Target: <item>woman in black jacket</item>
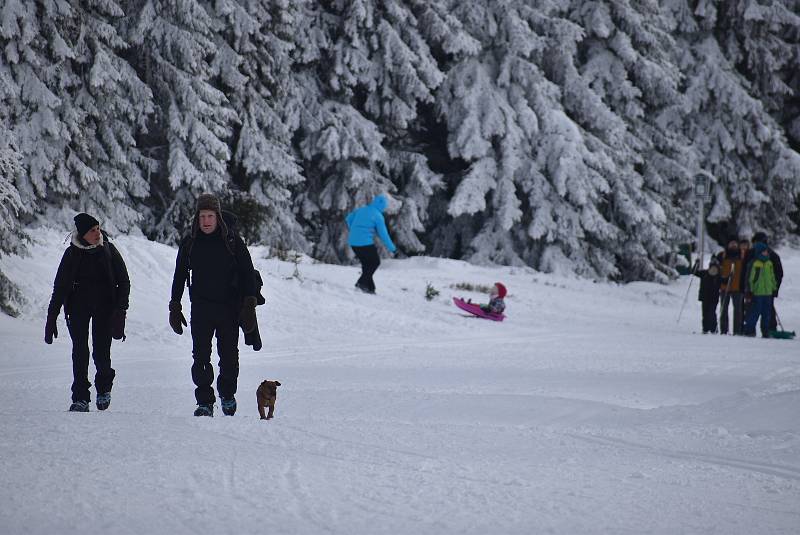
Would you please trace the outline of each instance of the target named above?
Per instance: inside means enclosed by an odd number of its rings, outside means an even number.
[[[89,324],[91,319],[92,329],[92,356],[95,366],[96,405],[99,410],[108,409],[115,371],[111,366],[110,348],[112,339],[123,339],[126,313],[129,301],[130,283],[125,264],[119,252],[100,229],[98,220],[85,213],[79,213],[74,219],[76,227],[69,246],[62,257],[55,279],[45,329],[45,342],[50,344],[57,335],[57,318],[63,304],[67,324],[73,344],[72,352],[73,370],[72,401],[69,411],[88,412],[89,408],[91,384],[88,379],[89,351]]]

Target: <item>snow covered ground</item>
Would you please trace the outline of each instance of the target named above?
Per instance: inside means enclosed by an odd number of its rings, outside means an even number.
[[[800,532],[800,348],[798,342],[701,335],[695,281],[681,323],[676,322],[689,279],[667,286],[642,283],[619,285],[563,278],[523,269],[475,267],[462,262],[422,257],[385,261],[377,274],[378,296],[363,295],[353,290],[358,268],[305,263],[298,266],[303,281],[291,277],[295,265],[263,257],[263,249],[251,249],[265,280],[266,305],[257,310],[266,347],[258,353],[242,345],[237,415],[195,419],[189,335],[172,334],[166,318],[175,249],[132,236],[115,240],[127,263],[133,285],[126,340],[111,347],[117,377],[109,411],[68,414],[71,381],[70,342],[61,314],[58,339],[49,347],[42,341],[45,309],[62,248],[63,233],[44,232],[28,258],[3,258],[2,268],[31,301],[20,319],[0,318],[0,533],[309,533],[374,534],[686,533],[763,534]],[[499,280],[509,288],[508,319],[500,324],[466,316],[451,304],[453,294],[484,300],[485,296],[451,289],[456,282],[489,284]],[[782,251],[786,275],[778,308],[786,328],[800,329],[800,252]],[[281,380],[274,421],[258,420],[254,391],[263,378]],[[423,299],[427,281],[442,292],[433,302]]]

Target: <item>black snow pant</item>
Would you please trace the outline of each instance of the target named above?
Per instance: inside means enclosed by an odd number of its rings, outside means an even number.
[[[98,394],[103,394],[111,391],[116,371],[111,366],[111,358],[110,351],[112,339],[111,334],[111,308],[103,308],[92,311],[80,310],[70,313],[67,321],[72,343],[73,380],[72,387],[72,401],[90,401],[90,390],[91,384],[88,379],[89,355],[89,325],[91,319],[92,349],[92,358],[96,369],[95,380],[95,387]]]
[[[350,246],[361,263],[362,267],[362,273],[356,284],[356,286],[371,293],[375,293],[375,287],[373,275],[380,265],[380,258],[377,249],[375,245],[370,245],[366,246]]]
[[[778,329],[777,317],[777,313],[774,305],[775,299],[773,298],[772,312],[769,323],[769,328],[770,332],[773,331],[777,331]]]
[[[733,330],[733,334],[738,335],[743,334],[743,326],[744,322],[743,309],[743,295],[738,292],[734,293],[725,293],[722,298],[720,313],[720,334],[727,334],[729,330],[729,321],[728,312],[729,304],[733,303],[733,316],[732,320]]]
[[[704,299],[702,302],[702,325],[703,333],[717,333],[717,319],[716,312],[718,301],[718,296],[713,299]]]
[[[239,336],[238,313],[236,305],[202,302],[193,302],[191,310],[191,330],[193,345],[193,364],[191,370],[193,382],[196,386],[195,395],[198,404],[212,404],[216,401],[213,388],[214,372],[211,362],[212,338],[216,335],[219,360],[219,373],[217,381],[217,392],[221,398],[231,399],[236,394],[239,369],[238,335]]]

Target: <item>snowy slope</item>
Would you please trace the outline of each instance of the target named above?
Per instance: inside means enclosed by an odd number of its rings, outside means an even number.
[[[0,318],[0,533],[431,533],[797,533],[800,529],[800,356],[798,342],[701,335],[695,281],[681,323],[676,322],[689,280],[685,278],[670,286],[639,283],[624,286],[558,277],[523,269],[477,267],[462,262],[428,258],[385,260],[376,277],[378,296],[362,295],[352,288],[358,268],[304,263],[299,268],[303,281],[291,277],[295,265],[263,258],[263,249],[251,250],[264,278],[268,303],[257,311],[266,346],[258,353],[243,345],[236,417],[194,418],[190,336],[175,336],[166,322],[175,249],[129,236],[115,240],[128,264],[133,286],[126,341],[111,347],[117,377],[110,410],[85,414],[68,413],[71,375],[70,344],[62,314],[57,342],[48,347],[42,340],[44,314],[54,273],[64,247],[60,233],[44,232],[28,258],[2,258],[2,268],[31,301],[21,319]],[[453,294],[484,300],[485,296],[450,289],[458,282],[490,284],[499,279],[509,287],[508,318],[503,324],[466,317],[450,303]],[[800,253],[782,250],[787,276],[778,306],[787,328],[800,328]],[[281,380],[275,420],[258,421],[254,391],[262,379]],[[442,292],[433,302],[423,299],[427,281]]]

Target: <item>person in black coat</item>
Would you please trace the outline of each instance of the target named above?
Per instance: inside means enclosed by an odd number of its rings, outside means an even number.
[[[256,326],[255,307],[257,303],[252,260],[245,244],[239,235],[230,230],[223,217],[219,200],[212,194],[203,194],[198,197],[191,233],[182,240],[178,251],[169,307],[169,323],[175,333],[182,334],[186,321],[182,313],[181,301],[184,286],[188,286],[191,305],[191,331],[193,346],[193,364],[191,370],[197,405],[194,416],[213,416],[213,408],[216,400],[213,388],[214,371],[211,363],[212,339],[216,335],[219,364],[217,387],[224,415],[233,415],[236,410],[236,394],[239,370],[238,332],[240,323],[245,334],[253,332]]]
[[[701,279],[698,295],[698,299],[702,304],[702,328],[704,333],[717,333],[717,321],[716,310],[720,295],[720,289],[722,282],[719,264],[716,258],[712,257],[709,266],[706,270],[698,270],[699,265],[695,264],[693,274]]]
[[[50,345],[58,335],[57,318],[63,305],[67,324],[72,341],[73,378],[71,411],[88,412],[89,408],[91,384],[88,379],[89,353],[89,327],[91,321],[92,357],[96,368],[95,381],[97,409],[104,410],[109,407],[115,371],[111,366],[111,356],[110,351],[112,339],[124,339],[125,318],[129,303],[130,283],[126,266],[119,252],[102,231],[97,220],[88,214],[80,213],[74,217],[76,228],[72,235],[70,246],[64,252],[56,274],[45,327],[45,342]]]
[[[758,232],[754,234],[752,241],[755,248],[756,243],[763,243],[768,247],[769,258],[772,262],[777,285],[777,289],[773,295],[773,307],[769,325],[769,331],[773,331],[777,330],[777,315],[774,303],[778,296],[783,277],[783,271],[780,256],[769,245],[766,233],[762,232]],[[751,265],[755,258],[754,249],[751,249],[745,258],[745,272],[748,278]],[[749,288],[746,288],[745,299],[749,301],[751,297]],[[763,333],[765,336],[769,333]]]

